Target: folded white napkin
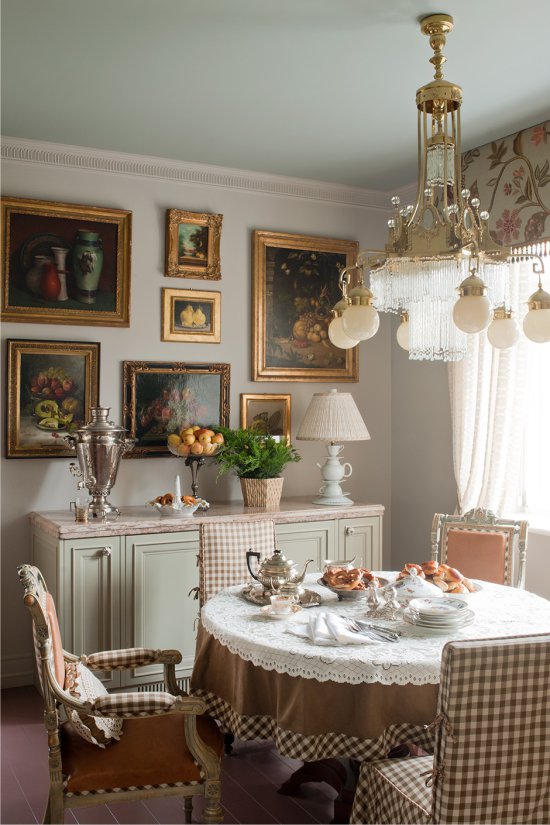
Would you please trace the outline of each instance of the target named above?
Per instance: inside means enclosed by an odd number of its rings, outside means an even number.
[[[339,645],[376,643],[375,641],[363,635],[348,630],[345,620],[331,613],[321,612],[310,617],[308,624],[294,624],[287,627],[287,632],[300,637],[310,639],[316,645],[334,646]]]

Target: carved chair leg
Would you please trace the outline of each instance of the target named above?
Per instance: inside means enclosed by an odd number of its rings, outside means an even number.
[[[193,796],[189,796],[184,798],[184,814],[185,822],[188,825],[192,822],[193,800]]]
[[[44,821],[45,825],[63,825],[64,821],[64,806],[62,793],[51,788],[46,809],[44,816]]]
[[[205,782],[205,806],[203,812],[203,821],[209,825],[214,825],[223,821],[223,810],[220,803],[221,797],[221,784],[220,780],[211,780]]]

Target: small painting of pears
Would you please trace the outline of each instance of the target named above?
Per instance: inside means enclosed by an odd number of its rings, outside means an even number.
[[[212,291],[169,289],[163,289],[162,334],[162,341],[181,341],[211,343],[219,343],[221,334],[221,293]]]
[[[211,325],[211,305],[193,302],[177,301],[175,311],[175,327],[189,330],[196,329],[208,329]],[[180,303],[183,308],[180,309]]]

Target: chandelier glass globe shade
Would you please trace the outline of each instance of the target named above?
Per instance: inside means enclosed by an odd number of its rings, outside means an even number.
[[[526,315],[523,322],[523,329],[526,336],[530,340],[536,343],[545,343],[550,341],[550,309],[542,308],[544,309],[531,309]]]
[[[520,332],[519,327],[515,318],[498,318],[493,320],[487,329],[487,337],[491,345],[498,349],[506,349],[514,346],[519,339]]]
[[[359,341],[351,338],[345,334],[342,324],[342,317],[338,316],[331,321],[328,328],[328,335],[329,339],[333,345],[341,349],[349,349],[357,345]]]
[[[455,304],[453,310],[453,319],[456,326],[465,333],[476,333],[486,329],[491,319],[491,307],[489,299],[485,296],[474,296],[473,295],[460,297]]]
[[[342,325],[344,333],[350,338],[360,340],[366,340],[374,336],[378,330],[380,321],[378,313],[374,307],[370,305],[353,305],[348,307],[345,311],[342,317]]]
[[[396,335],[397,342],[402,349],[409,351],[409,325],[408,321],[403,320],[400,324],[397,330]]]

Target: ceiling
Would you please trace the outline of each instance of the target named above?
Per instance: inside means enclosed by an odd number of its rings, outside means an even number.
[[[42,140],[327,181],[387,191],[414,180],[416,168],[416,88],[432,78],[428,38],[420,33],[418,18],[432,12],[452,13],[456,28],[447,38],[445,76],[463,87],[462,128],[464,150],[550,118],[550,73],[547,48],[537,33],[550,31],[550,3],[539,0],[361,0],[57,0],[2,0],[2,133],[6,136]]]

